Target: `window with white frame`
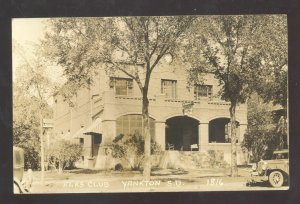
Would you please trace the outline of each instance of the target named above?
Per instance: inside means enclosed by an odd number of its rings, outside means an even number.
[[[164,93],[167,98],[176,98],[177,96],[177,81],[175,80],[170,80],[162,79],[161,82],[161,92],[163,95]]]
[[[122,95],[129,96],[133,95],[133,81],[132,79],[122,78],[112,78],[114,77],[110,78],[110,88],[114,89],[117,96],[118,95]]]
[[[196,84],[194,88],[194,97],[196,100],[202,98],[209,97],[209,99],[212,95],[212,85],[202,85]]]

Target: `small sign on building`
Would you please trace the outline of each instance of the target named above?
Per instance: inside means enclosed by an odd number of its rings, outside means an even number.
[[[183,115],[187,115],[192,114],[194,102],[192,101],[185,101],[182,103],[182,107]]]

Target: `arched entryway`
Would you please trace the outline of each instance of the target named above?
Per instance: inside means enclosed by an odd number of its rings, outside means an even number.
[[[199,145],[199,132],[198,128],[199,124],[199,121],[193,118],[186,116],[177,116],[175,117],[169,118],[166,122],[166,130],[165,134],[166,140],[166,150],[177,150],[190,151],[191,149],[191,145],[195,144]]]
[[[218,118],[211,120],[209,123],[209,143],[231,143],[231,136],[230,119],[228,118]],[[236,134],[237,138],[239,138],[240,132],[239,123],[240,122],[236,121]]]

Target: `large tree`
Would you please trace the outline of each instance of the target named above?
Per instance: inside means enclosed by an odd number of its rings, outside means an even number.
[[[236,122],[236,108],[241,103],[245,103],[251,92],[259,88],[267,75],[268,71],[272,69],[266,62],[270,62],[268,59],[279,57],[277,52],[273,57],[271,53],[277,49],[271,43],[273,35],[271,37],[269,32],[275,32],[277,28],[269,26],[271,22],[280,24],[285,22],[281,20],[282,17],[275,18],[274,16],[248,16],[212,16],[199,18],[191,32],[192,37],[187,45],[187,59],[192,65],[190,72],[191,81],[197,81],[202,73],[208,72],[213,73],[218,80],[221,86],[220,94],[222,99],[230,102],[229,113],[230,111],[231,135],[231,176],[237,176],[237,151]],[[282,36],[287,33],[281,33]]]
[[[37,53],[31,56],[26,52],[24,47],[20,43],[13,39],[13,48],[14,62],[18,64],[14,68],[15,75],[13,85],[13,141],[14,145],[24,148],[25,152],[25,167],[36,169],[39,167],[44,167],[39,164],[39,156],[43,157],[43,151],[41,147],[43,131],[42,130],[42,118],[52,118],[52,109],[50,108],[49,101],[52,95],[52,83],[46,71],[46,68],[41,56]]]
[[[274,106],[269,103],[265,103],[258,94],[252,94],[247,102],[248,108],[248,125],[247,130],[244,136],[244,139],[241,145],[246,148],[249,152],[249,156],[251,156],[251,162],[257,162],[263,159],[269,159],[275,149],[282,149],[287,147],[286,140],[287,133],[285,127],[282,127],[281,122],[281,115],[283,111],[274,110]]]
[[[14,100],[13,104],[14,108],[13,115],[14,116],[13,121],[14,144],[23,147],[25,150],[25,159],[27,158],[32,161],[29,161],[28,167],[33,168],[37,168],[36,161],[37,163],[37,153],[40,153],[41,181],[44,182],[44,137],[43,118],[52,118],[52,110],[49,103],[53,94],[54,83],[52,82],[46,61],[44,61],[40,51],[37,47],[34,46],[32,56],[27,54],[31,52],[26,52],[25,48],[21,46],[15,39],[13,42],[13,49],[14,59],[19,59],[19,66],[15,67],[15,75],[13,91],[14,91]],[[40,145],[36,142],[40,140]],[[39,146],[41,150],[37,150]],[[39,137],[39,140],[35,139]]]
[[[288,64],[288,51],[287,24],[287,20],[286,16],[274,16],[268,19],[268,23],[264,28],[267,35],[264,39],[264,43],[270,45],[265,47],[264,64],[262,64],[266,67],[264,75],[265,79],[259,85],[257,91],[262,98],[263,98],[265,102],[271,102],[275,105],[281,105],[285,112],[287,111],[288,88],[287,87],[288,82],[287,78]]]
[[[180,42],[182,34],[189,28],[194,18],[178,16],[175,17],[125,17],[103,18],[67,18],[50,20],[51,30],[47,34],[44,44],[46,48],[46,53],[60,65],[64,68],[64,73],[68,80],[74,89],[68,89],[66,95],[69,96],[76,94],[76,87],[88,86],[93,83],[92,77],[97,71],[101,65],[105,65],[107,72],[113,73],[117,71],[121,71],[133,79],[137,84],[142,95],[142,110],[145,145],[144,152],[145,150],[144,174],[146,178],[150,178],[150,140],[149,113],[148,109],[149,105],[148,92],[152,73],[164,55],[171,53],[175,56],[177,46]]]

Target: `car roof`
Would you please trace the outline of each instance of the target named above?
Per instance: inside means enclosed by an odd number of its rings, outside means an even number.
[[[272,153],[276,154],[283,153],[288,153],[289,152],[288,149],[283,149],[285,150],[277,150]]]
[[[17,151],[17,152],[24,151],[23,149],[19,147],[13,146],[13,150],[14,152]]]

